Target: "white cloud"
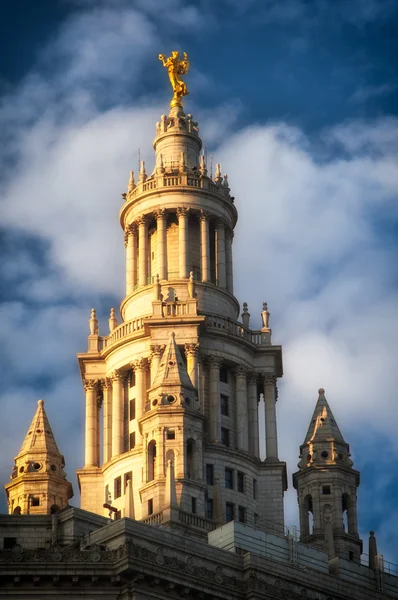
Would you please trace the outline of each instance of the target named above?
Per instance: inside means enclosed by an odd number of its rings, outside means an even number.
[[[270,303],[274,343],[284,343],[285,374],[279,396],[280,454],[293,472],[320,385],[324,387],[340,427],[352,447],[357,466],[363,464],[368,451],[368,431],[389,439],[395,461],[398,454],[396,443],[395,378],[397,288],[391,277],[397,249],[384,238],[392,220],[397,217],[397,121],[388,118],[369,123],[362,122],[344,123],[312,141],[301,130],[281,124],[257,125],[230,133],[239,107],[230,104],[211,114],[197,108],[205,143],[223,142],[213,153],[228,174],[240,216],[235,241],[235,273],[237,296],[249,304],[253,327],[257,327],[263,299]],[[66,71],[47,81],[37,74],[28,78],[17,92],[2,105],[1,116],[12,123],[15,136],[10,139],[11,154],[18,159],[6,173],[9,178],[0,198],[3,224],[47,241],[51,270],[24,288],[27,302],[4,305],[0,317],[7,353],[3,362],[16,378],[0,401],[2,420],[12,422],[3,445],[1,473],[9,472],[13,453],[17,452],[35,407],[36,395],[25,384],[53,373],[56,379],[47,385],[48,412],[70,472],[82,463],[83,401],[74,354],[84,348],[90,296],[102,305],[111,296],[123,297],[124,246],[117,216],[130,169],[135,167],[137,146],[150,166],[154,124],[167,105],[151,97],[126,107],[127,90],[135,97],[146,92],[139,79],[159,33],[149,18],[130,10],[108,19],[110,10],[99,9],[70,21],[62,32],[57,57],[68,56]],[[11,278],[35,268],[25,253],[14,266],[11,262],[5,271]],[[287,523],[298,519],[294,491],[287,500]],[[104,93],[112,109],[100,106],[104,83],[122,88]],[[81,427],[72,442],[67,428],[73,425]],[[11,418],[14,413],[27,415],[25,423]],[[46,305],[38,309],[29,303],[46,300]],[[377,225],[383,215],[387,222]]]

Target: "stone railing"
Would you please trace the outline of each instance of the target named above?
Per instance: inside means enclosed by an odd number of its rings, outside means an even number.
[[[102,343],[100,343],[100,350],[104,350],[103,349],[119,340],[124,338],[132,334],[144,330],[144,320],[148,317],[142,317],[137,319],[123,323],[114,329],[108,337],[102,337]]]
[[[215,522],[209,519],[199,516],[195,514],[184,512],[186,511],[179,510],[179,521],[185,525],[197,528],[208,531],[211,531],[217,528],[219,526]]]
[[[144,181],[137,182],[136,187],[126,195],[126,202],[133,200],[137,196],[148,191],[157,190],[157,189],[183,186],[194,187],[200,189],[206,190],[219,195],[231,201],[232,201],[229,192],[229,188],[219,184],[214,183],[208,176],[196,176],[192,174],[182,173],[172,175],[166,175],[162,174],[156,175]]]
[[[256,345],[269,345],[269,338],[260,331],[253,331],[245,327],[243,324],[228,318],[210,315],[205,317],[205,328],[211,330],[222,330],[234,336],[242,338]]]
[[[145,321],[152,317],[159,318],[178,318],[191,315],[196,316],[196,303],[191,301],[178,301],[169,303],[165,302],[161,303],[159,315],[155,315],[147,316],[123,323],[114,329],[109,336],[100,337],[98,343],[98,350],[101,351],[120,340],[132,334],[139,333],[143,333]],[[260,331],[253,331],[245,327],[243,324],[228,318],[216,316],[206,315],[204,324],[206,330],[213,331],[223,331],[235,337],[243,339],[253,344],[265,346],[270,344],[269,336]]]
[[[150,525],[154,525],[161,524],[163,521],[164,514],[162,510],[160,512],[152,514],[141,521],[142,523]]]

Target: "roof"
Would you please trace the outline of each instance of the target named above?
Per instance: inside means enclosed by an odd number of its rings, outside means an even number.
[[[46,413],[44,407],[44,401],[39,399],[37,409],[19,452],[20,455],[29,452],[42,453],[61,454],[58,448]]]
[[[183,386],[191,388],[193,387],[183,360],[175,339],[175,333],[171,331],[169,341],[164,350],[163,355],[160,361],[158,370],[153,381],[152,388],[164,385],[174,385]]]
[[[319,395],[315,408],[307,433],[304,443],[329,440],[333,439],[338,442],[345,443],[342,435],[336,422],[330,407],[326,399],[324,389],[320,388],[318,391]]]

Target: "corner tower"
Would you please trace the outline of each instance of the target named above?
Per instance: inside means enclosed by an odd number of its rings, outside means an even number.
[[[362,542],[358,536],[356,489],[360,481],[359,472],[353,469],[350,457],[349,445],[345,442],[325,396],[325,392],[322,388],[318,390],[319,395],[304,443],[300,448],[299,471],[293,475],[294,486],[297,490],[300,514],[301,541],[321,548],[329,552],[329,557],[339,556],[359,563],[362,550]]]
[[[11,476],[11,482],[5,485],[9,514],[49,514],[67,506],[69,499],[74,496],[71,484],[67,481],[64,469],[65,464],[63,455],[59,452],[44,406],[44,400],[39,400],[37,409],[18,455],[17,455]]]
[[[276,379],[282,375],[281,347],[272,344],[266,305],[262,313],[263,329],[252,331],[247,305],[239,322],[240,307],[233,290],[232,238],[237,220],[237,211],[227,178],[217,164],[214,180],[209,176],[198,126],[192,115],[184,113],[181,98],[174,97],[169,115],[162,115],[156,126],[154,169],[149,175],[143,162],[137,180],[132,171],[120,214],[126,249],[126,295],[120,304],[121,324],[111,309],[108,334],[100,335],[96,313],[92,311],[87,353],[77,355],[86,392],[86,418],[85,467],[78,472],[82,508],[101,514],[108,514],[103,505],[111,502],[118,516],[125,516],[125,491],[131,480],[135,518],[151,522],[165,522],[164,506],[168,503],[166,473],[172,463],[179,519],[183,525],[204,532],[213,527],[216,480],[221,483],[222,521],[234,518],[253,524],[263,519],[279,528],[283,528],[283,493],[286,486],[286,465],[278,459],[276,413]],[[267,458],[260,460],[259,439],[264,437],[265,431],[259,431],[258,404],[260,397],[264,397]]]

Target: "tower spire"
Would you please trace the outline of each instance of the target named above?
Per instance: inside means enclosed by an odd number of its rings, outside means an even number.
[[[344,439],[325,396],[325,390],[321,387],[318,391],[318,398],[304,442],[300,448],[299,471],[293,475],[293,485],[297,489],[300,511],[300,519],[301,541],[321,548],[329,552],[329,560],[338,556],[359,562],[363,542],[359,539],[357,521],[356,488],[359,484],[359,473],[352,468],[349,446]],[[313,526],[310,525],[309,517],[312,513]]]
[[[73,494],[72,485],[67,481],[64,469],[65,463],[56,443],[44,406],[44,401],[39,399],[36,411],[18,454],[15,459],[15,464],[11,476],[11,482],[5,486],[9,507],[9,512],[16,514],[48,514],[65,507]]]

